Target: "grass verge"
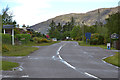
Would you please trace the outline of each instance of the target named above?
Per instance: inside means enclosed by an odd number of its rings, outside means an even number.
[[[113,56],[108,57],[102,60],[104,60],[105,61],[116,66],[120,67],[120,62],[119,64],[120,60],[119,61],[120,57],[120,52],[118,52]]]
[[[7,45],[6,43],[6,46],[10,49],[8,50],[10,51],[2,52],[2,56],[26,56],[34,51],[38,49],[39,48],[33,47],[26,47],[22,45],[17,46],[19,45],[11,46],[13,45]]]
[[[35,51],[36,50],[40,49],[36,47],[31,47],[34,46],[46,46],[51,45],[55,43],[59,43],[61,41],[53,41],[55,42],[43,43],[38,43],[40,44],[32,42],[25,44],[21,45],[17,45],[11,46],[13,45],[4,44],[2,44],[7,46],[7,50],[9,51],[4,51],[2,52],[2,56],[26,56]]]
[[[2,70],[12,70],[12,68],[20,66],[19,65],[19,63],[12,62],[6,61],[1,61],[2,63]],[[0,69],[1,71],[1,67]]]
[[[43,43],[39,43],[31,42],[27,44],[23,45],[26,46],[47,46],[57,43],[61,42],[59,41],[51,41],[53,42]]]
[[[85,44],[87,43],[83,41],[78,41],[78,44],[81,46],[87,46],[96,47],[100,47],[104,49],[107,49],[107,45],[90,45],[89,43]],[[110,48],[115,50],[115,48],[112,47]]]

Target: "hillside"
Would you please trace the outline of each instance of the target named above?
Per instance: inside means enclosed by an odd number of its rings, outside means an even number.
[[[118,11],[118,7],[113,7],[115,8],[100,8],[99,10],[100,14],[98,14],[98,9],[91,11],[90,11],[86,13],[72,13],[63,15],[57,16],[56,17],[40,23],[36,24],[30,27],[34,30],[45,34],[46,33],[47,33],[48,28],[49,30],[49,25],[53,19],[56,23],[60,22],[63,26],[66,22],[70,21],[71,17],[74,17],[75,21],[75,23],[81,25],[82,21],[84,21],[86,25],[91,26],[89,25],[94,25],[97,20],[99,20],[99,16],[100,17],[100,21],[104,23],[105,25],[105,22],[106,24],[105,19],[109,17],[110,14],[113,14],[117,12]]]

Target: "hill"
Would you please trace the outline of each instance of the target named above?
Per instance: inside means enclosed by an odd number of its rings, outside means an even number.
[[[114,13],[118,12],[118,7],[113,7],[115,8],[100,8],[99,10],[100,14],[98,14],[98,9],[84,13],[72,13],[63,15],[57,16],[54,18],[52,18],[46,21],[36,24],[30,27],[32,28],[32,29],[38,32],[41,32],[42,34],[46,34],[48,29],[49,29],[49,25],[53,19],[55,23],[59,23],[60,22],[63,26],[66,22],[70,21],[70,20],[72,16],[75,20],[75,23],[81,25],[82,23],[82,21],[84,21],[86,25],[91,26],[89,25],[94,25],[96,21],[100,20],[103,24],[107,23],[105,21],[105,19],[109,17],[110,14],[114,14]]]

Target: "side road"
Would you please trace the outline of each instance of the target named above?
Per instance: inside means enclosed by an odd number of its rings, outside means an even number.
[[[39,48],[40,49],[27,56],[23,57],[3,57],[3,60],[6,60],[20,63],[21,64],[20,67],[13,69],[16,71],[3,71],[3,77],[11,77],[20,78],[24,77],[31,78],[118,78],[118,68],[117,68],[106,63],[102,61],[102,58],[110,56],[116,54],[112,51],[104,50],[104,49],[96,47],[87,47],[79,46],[77,42],[67,41],[63,41],[60,43],[55,44],[48,46],[43,46]],[[58,54],[59,51],[59,56]],[[55,58],[52,57],[54,56]]]

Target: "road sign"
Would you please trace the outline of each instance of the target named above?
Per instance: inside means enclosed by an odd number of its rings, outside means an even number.
[[[118,39],[119,37],[119,35],[115,33],[114,32],[111,36],[112,39]]]
[[[90,39],[91,37],[91,33],[85,33],[86,41],[87,44],[87,39]]]
[[[86,39],[90,39],[91,37],[91,33],[85,33],[85,35]]]
[[[110,43],[107,43],[107,49],[110,50]]]

